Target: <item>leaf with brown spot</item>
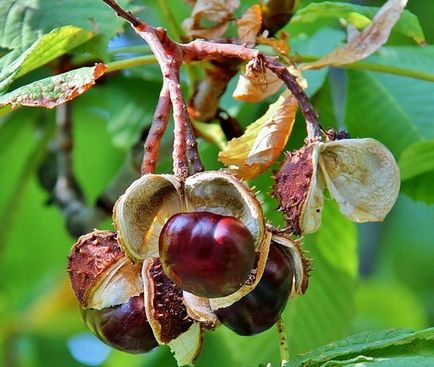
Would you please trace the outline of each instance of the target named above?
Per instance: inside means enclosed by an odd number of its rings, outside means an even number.
[[[227,144],[225,150],[219,153],[219,160],[231,168],[237,176],[246,179],[254,178],[263,172],[275,162],[283,150],[291,133],[294,122],[298,104],[295,98],[286,90],[275,103],[271,105],[265,114],[249,126],[241,137],[233,139]]]
[[[23,86],[7,94],[0,96],[0,108],[5,106],[10,105],[14,108],[21,106],[42,107],[51,108],[71,100],[77,97],[86,91],[95,84],[95,80],[104,74],[106,67],[104,64],[99,63],[92,67],[85,67],[47,78]]]
[[[379,49],[388,39],[392,29],[399,19],[402,12],[407,4],[407,0],[389,0],[382,6],[371,22],[362,32],[358,32],[354,28],[350,28],[350,31],[347,43],[341,47],[336,49],[322,58],[314,62],[307,63],[302,65],[302,69],[306,70],[311,69],[318,69],[327,66],[338,66],[352,63],[365,58]]]
[[[259,5],[254,5],[248,8],[237,22],[237,32],[241,42],[247,44],[248,47],[253,47],[256,42],[256,36],[259,32],[261,28],[262,24],[262,14],[261,9]]]

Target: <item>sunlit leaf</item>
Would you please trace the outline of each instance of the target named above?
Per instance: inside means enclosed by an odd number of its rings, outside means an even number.
[[[17,89],[0,97],[0,108],[7,105],[11,104],[13,108],[20,106],[42,107],[51,108],[75,98],[86,91],[94,84],[96,79],[103,75],[106,69],[105,64],[97,64],[93,67],[85,67],[51,77],[40,80]]]
[[[71,25],[82,28],[99,36],[94,41],[101,44],[104,48],[107,43],[117,32],[121,30],[124,23],[122,20],[113,16],[113,12],[101,1],[87,0],[58,0],[54,1],[50,0],[0,0],[0,47],[12,49],[23,49],[27,47],[42,35],[62,26]],[[131,0],[119,0],[119,5],[124,6],[128,4]]]
[[[80,28],[73,26],[66,26],[54,30],[44,35],[34,42],[30,47],[14,60],[10,60],[8,55],[6,55],[7,61],[3,66],[0,75],[0,92],[4,90],[16,79],[64,54],[90,39],[93,35],[92,33]]]
[[[326,55],[321,59],[317,61],[302,65],[306,69],[317,69],[326,66],[336,66],[349,64],[367,57],[387,42],[392,28],[399,19],[400,15],[407,3],[407,0],[390,0],[382,6],[372,21],[363,31],[359,32],[354,28],[350,28],[352,33],[349,33],[348,43]]]
[[[255,177],[267,169],[281,154],[291,133],[298,104],[294,97],[288,92],[284,92],[275,103],[271,105],[265,114],[256,121],[250,125],[242,136],[231,140],[227,145],[224,151],[219,154],[219,160],[226,165],[234,168],[234,172],[239,176],[248,179]]]
[[[262,24],[262,15],[260,6],[256,4],[246,10],[242,16],[237,22],[237,30],[241,43],[244,43],[251,47],[255,44],[256,36],[259,32],[261,28]]]

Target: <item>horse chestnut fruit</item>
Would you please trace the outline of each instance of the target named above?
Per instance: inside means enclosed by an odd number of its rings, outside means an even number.
[[[175,214],[167,221],[162,230],[159,239],[159,253],[164,272],[178,286],[182,289],[201,297],[213,298],[226,296],[238,290],[248,278],[255,262],[255,245],[252,235],[245,225],[237,218],[215,214],[210,212],[190,212]]]
[[[215,311],[220,322],[238,334],[244,336],[257,334],[266,330],[276,323],[284,309],[287,303],[293,285],[294,271],[294,267],[289,254],[284,247],[272,243],[263,275],[256,287],[248,294],[230,306]]]
[[[107,344],[118,350],[130,353],[144,353],[149,351],[158,345],[151,328],[147,320],[144,305],[143,293],[137,296],[131,297],[128,301],[123,304],[98,310],[96,309],[81,309],[82,315],[86,323],[97,337]]]

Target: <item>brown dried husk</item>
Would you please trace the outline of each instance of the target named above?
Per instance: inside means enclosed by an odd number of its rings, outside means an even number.
[[[185,307],[182,290],[177,287],[164,273],[158,258],[150,258],[143,261],[142,276],[144,280],[144,296],[146,315],[155,337],[158,343],[168,345],[172,351],[179,366],[186,365],[192,365],[202,349],[204,331],[200,323],[190,318]]]
[[[287,223],[288,230],[298,235],[315,232],[320,227],[323,204],[323,181],[317,170],[319,153],[319,144],[316,142],[288,154],[285,161],[276,175],[275,180],[274,194],[280,205],[280,209],[284,212]]]

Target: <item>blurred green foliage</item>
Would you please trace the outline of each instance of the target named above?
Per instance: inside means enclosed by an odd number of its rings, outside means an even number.
[[[310,251],[314,269],[307,294],[290,302],[284,313],[291,354],[303,353],[354,333],[391,328],[424,329],[434,324],[434,206],[434,196],[432,154],[426,155],[430,161],[419,162],[412,152],[422,144],[431,144],[434,136],[434,82],[367,70],[362,65],[356,70],[338,69],[307,72],[309,90],[324,125],[348,129],[353,136],[376,138],[388,146],[402,166],[414,168],[418,174],[406,177],[402,184],[403,192],[393,210],[383,223],[355,225],[343,218],[332,202],[327,202],[321,229],[317,234],[306,236],[304,247]],[[0,111],[0,367],[87,366],[72,355],[71,338],[87,331],[82,323],[66,275],[66,258],[75,239],[66,234],[62,212],[48,203],[49,195],[40,185],[36,174],[43,163],[47,163],[55,132],[53,111],[23,108],[9,113]],[[137,140],[143,127],[151,118],[160,88],[160,74],[155,65],[136,67],[110,76],[73,102],[74,170],[88,202],[92,204],[118,171],[128,150]],[[95,0],[74,2],[49,0],[31,1],[6,0],[0,3],[0,39],[2,78],[6,77],[4,66],[43,34],[57,27],[71,24],[94,32],[91,40],[80,45],[72,54],[72,60],[112,60],[116,57],[105,51],[106,43],[123,27],[109,9]],[[205,347],[198,361],[197,366],[254,366],[269,362],[277,367],[279,359],[277,336],[275,328],[255,337],[241,337],[222,327],[206,336]],[[434,12],[434,3],[427,1],[410,1],[408,7],[420,20],[428,44],[423,50],[410,40],[397,37],[365,62],[374,64],[396,65],[434,75],[434,32],[431,16]],[[310,23],[301,21],[287,26],[293,51],[306,56],[321,56],[345,40],[345,31],[337,18]],[[133,356],[112,350],[101,365],[105,367],[130,366],[175,366],[166,346],[142,356]],[[246,105],[232,100],[233,82],[221,102],[245,127],[263,113],[271,99],[255,105]],[[151,24],[168,27],[170,35],[174,28],[157,2],[135,0],[127,4]],[[272,183],[271,171],[254,180],[268,216],[276,225],[283,221],[270,194]],[[199,145],[206,169],[216,169],[222,166],[217,161],[218,148],[202,139]],[[50,69],[44,66],[13,82],[9,90],[50,74]],[[190,8],[184,1],[170,2],[171,11],[178,25],[189,15]],[[288,149],[300,147],[305,136],[304,123],[299,115]],[[109,48],[142,44],[129,29],[121,37],[114,40]],[[170,153],[165,151],[157,170],[167,173],[171,166]],[[28,20],[19,4],[26,3],[36,8],[36,15]],[[419,359],[420,350],[415,347],[414,359],[401,366],[422,366],[424,362]],[[351,1],[359,5],[380,6],[384,1]],[[9,35],[4,33],[6,19],[14,27]],[[426,354],[433,355],[434,346],[426,341]],[[82,350],[83,355],[93,355],[96,349]],[[242,1],[241,10],[256,2]],[[299,7],[305,6],[314,1],[299,1]],[[112,228],[109,218],[103,227]],[[425,164],[421,175],[418,164]]]

